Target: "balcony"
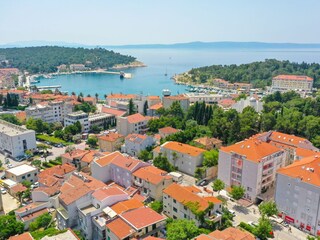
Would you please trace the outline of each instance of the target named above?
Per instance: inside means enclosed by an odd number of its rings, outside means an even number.
[[[210,216],[206,216],[205,219],[205,220],[213,222],[217,222],[221,220],[222,216],[222,215],[216,212],[214,214]]]
[[[143,186],[143,182],[141,182],[137,180],[135,180],[134,183],[136,186],[141,187]]]
[[[68,217],[68,212],[63,208],[58,208],[57,211],[65,220],[68,220],[69,216]]]

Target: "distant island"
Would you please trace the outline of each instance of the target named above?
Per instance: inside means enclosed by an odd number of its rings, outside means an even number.
[[[238,65],[233,64],[231,65],[214,65],[191,69],[190,71],[177,75],[174,78],[176,82],[188,84],[204,84],[211,85],[213,79],[219,78],[227,80],[232,83],[236,82],[245,83],[251,83],[254,88],[261,88],[270,85],[273,77],[280,74],[287,74],[306,75],[314,79],[314,87],[320,87],[320,64],[316,63],[296,63],[288,61],[281,61],[273,59],[266,59],[265,61],[261,61]]]
[[[0,48],[0,67],[4,68],[9,67],[17,68],[22,71],[26,71],[31,74],[48,73],[53,73],[59,71],[68,71],[105,69],[109,69],[113,67],[119,68],[146,66],[142,63],[137,61],[135,57],[125,55],[104,49],[105,48],[95,48],[91,49],[87,48],[76,48],[52,46],[44,46],[42,47],[7,48]]]

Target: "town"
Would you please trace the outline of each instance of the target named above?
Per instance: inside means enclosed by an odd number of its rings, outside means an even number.
[[[115,93],[102,96],[89,96],[61,93],[59,89],[49,90],[15,88],[14,79],[19,73],[18,69],[2,68],[0,74],[2,111],[0,115],[1,187],[0,208],[11,228],[0,233],[1,239],[59,239],[92,239],[96,240],[137,239],[221,239],[307,239],[320,235],[320,175],[319,102],[319,97],[313,88],[313,78],[307,76],[282,74],[274,77],[268,93],[257,94],[249,84],[232,84],[222,79],[214,79],[217,88],[235,90],[227,94],[193,92],[174,95],[166,88],[161,96]]]

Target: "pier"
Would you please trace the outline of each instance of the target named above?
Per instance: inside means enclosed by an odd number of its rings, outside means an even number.
[[[38,86],[32,85],[35,86],[39,91],[44,90],[60,89],[62,86],[61,85],[57,85],[45,86]]]

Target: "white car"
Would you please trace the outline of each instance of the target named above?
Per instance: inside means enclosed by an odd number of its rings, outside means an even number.
[[[9,168],[12,168],[13,166],[13,165],[9,163],[10,164],[7,164],[8,169]]]
[[[39,183],[37,182],[35,182],[35,183],[31,185],[31,189],[38,188],[39,187]]]
[[[258,224],[256,222],[250,221],[247,223],[252,226],[257,226]]]
[[[1,194],[6,194],[7,192],[8,191],[4,188],[1,188]]]

